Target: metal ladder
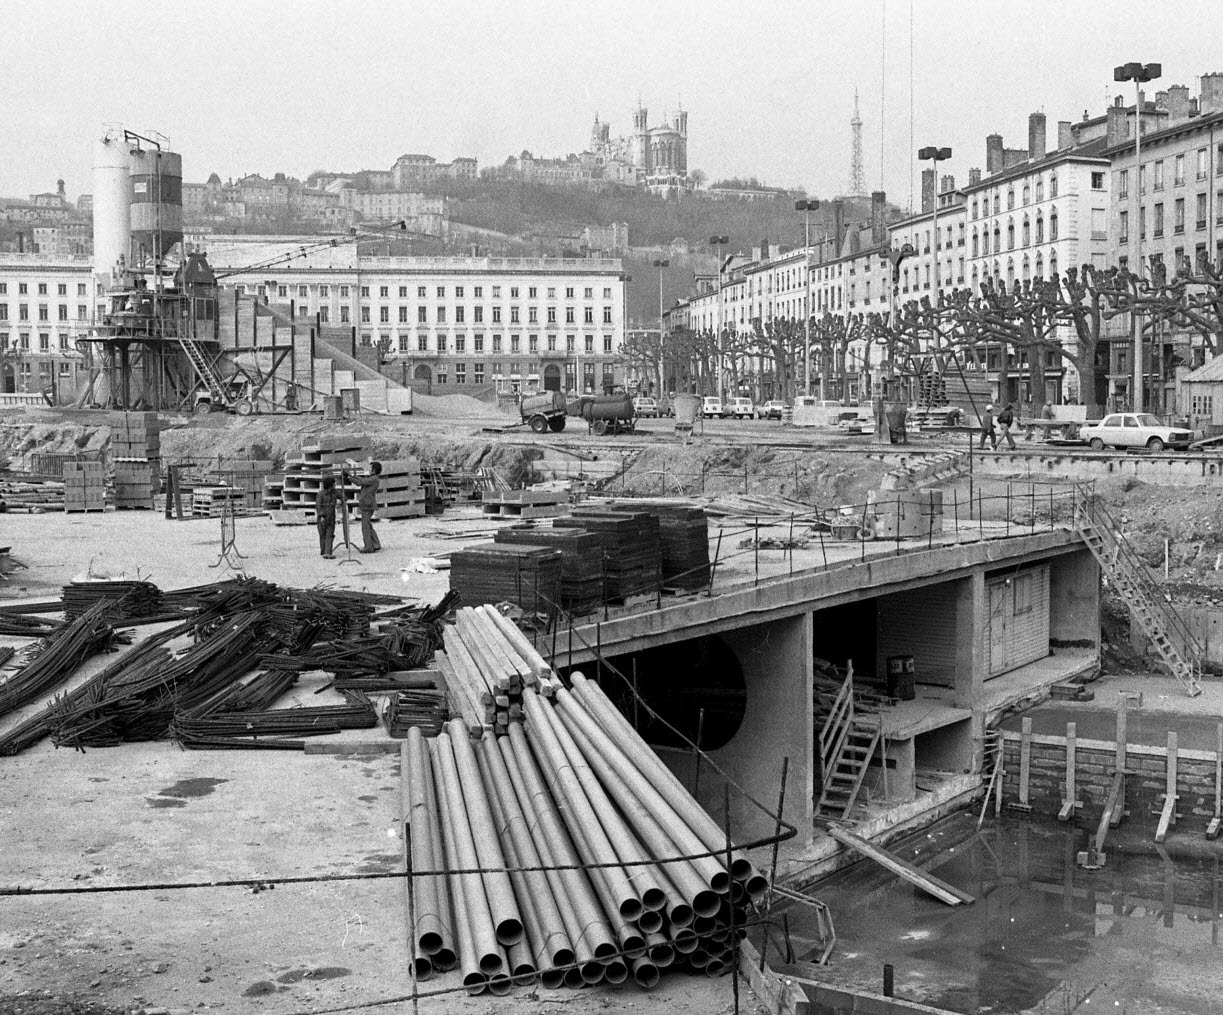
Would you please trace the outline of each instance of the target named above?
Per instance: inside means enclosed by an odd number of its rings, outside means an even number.
[[[203,351],[195,340],[186,336],[180,336],[179,341],[182,348],[199,379],[205,386],[211,394],[221,394],[224,389],[222,380]]]
[[[1201,694],[1200,670],[1201,648],[1182,620],[1168,605],[1163,592],[1150,577],[1144,564],[1139,560],[1115,521],[1093,493],[1079,487],[1075,499],[1075,528],[1123,599],[1171,673],[1185,688],[1190,697]]]

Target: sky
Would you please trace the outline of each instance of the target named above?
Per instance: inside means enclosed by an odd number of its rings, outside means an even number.
[[[1112,68],[1129,60],[1163,63],[1162,85],[1185,83],[1195,95],[1200,74],[1223,70],[1223,21],[1196,0],[1164,0],[1158,5],[1090,0],[790,0],[580,2],[573,0],[447,0],[437,3],[211,1],[207,4],[0,0],[5,45],[5,113],[0,119],[0,195],[18,197],[52,189],[62,176],[71,199],[91,190],[92,143],[109,123],[164,135],[182,156],[187,181],[281,171],[300,178],[317,169],[387,168],[403,153],[477,157],[485,167],[527,148],[538,157],[562,156],[585,148],[596,111],[616,136],[628,130],[639,98],[653,126],[680,106],[689,112],[689,165],[713,179],[739,175],[828,197],[848,189],[854,89],[859,91],[866,183],[903,207],[910,201],[915,149],[930,144],[954,149],[943,169],[963,182],[970,167],[983,167],[986,134],[1001,132],[1008,147],[1026,147],[1028,113],[1045,111],[1051,148],[1058,120],[1100,115],[1110,96],[1134,89],[1113,83]]]

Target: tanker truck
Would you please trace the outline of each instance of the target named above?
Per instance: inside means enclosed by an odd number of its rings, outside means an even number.
[[[606,395],[581,395],[576,401],[569,404],[569,414],[579,416],[587,421],[591,432],[599,436],[609,433],[632,433],[635,428],[635,411],[632,398],[625,393]]]
[[[519,405],[523,422],[528,424],[535,433],[543,433],[548,430],[559,432],[565,428],[567,415],[567,405],[564,395],[557,391],[547,391],[534,395],[524,396]]]

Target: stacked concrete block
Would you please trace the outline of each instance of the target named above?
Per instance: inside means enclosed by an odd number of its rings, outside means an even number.
[[[156,412],[115,412],[111,418],[110,456],[114,466],[115,508],[152,508],[152,498],[160,490],[160,422]]]
[[[104,468],[100,462],[64,462],[62,466],[62,476],[64,487],[64,510],[69,513],[100,512],[104,510],[105,502],[105,481]]]

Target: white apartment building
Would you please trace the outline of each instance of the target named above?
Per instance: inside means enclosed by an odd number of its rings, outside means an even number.
[[[352,244],[308,252],[281,265],[245,270],[244,266],[268,260],[260,255],[278,245],[265,238],[259,243],[208,244],[209,264],[241,290],[279,301],[293,301],[295,316],[317,320],[324,335],[351,334],[357,347],[386,349],[385,358],[404,381],[426,384],[435,392],[466,391],[489,384],[504,392],[560,391],[610,391],[625,380],[620,354],[625,332],[625,276],[620,259],[385,257],[359,255]]]
[[[0,253],[0,350],[8,351],[0,377],[0,390],[7,392],[44,392],[74,391],[85,360],[75,347],[75,328],[93,319],[97,297],[90,259],[25,253]]]

